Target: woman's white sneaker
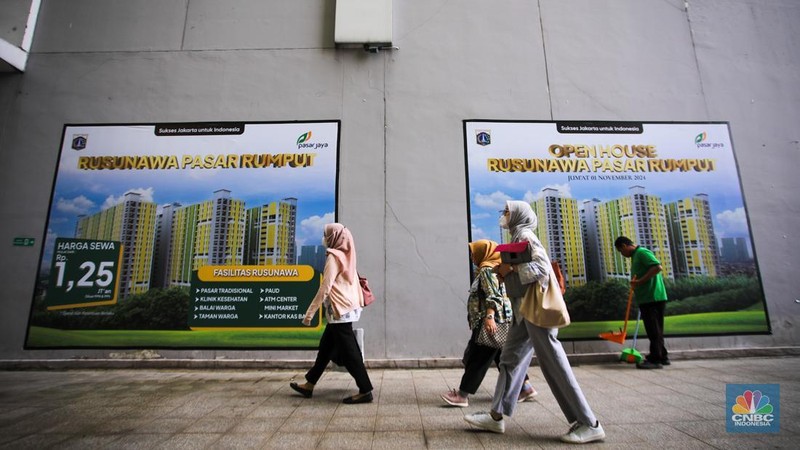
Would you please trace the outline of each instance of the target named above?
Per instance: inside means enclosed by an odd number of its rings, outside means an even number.
[[[477,413],[467,414],[464,418],[466,422],[478,428],[496,433],[503,434],[505,430],[505,424],[503,419],[495,421],[488,412],[479,412]]]
[[[567,434],[561,436],[561,441],[568,443],[581,444],[601,440],[603,440],[606,436],[602,427],[598,421],[595,427],[591,427],[587,425],[576,423],[573,424]]]

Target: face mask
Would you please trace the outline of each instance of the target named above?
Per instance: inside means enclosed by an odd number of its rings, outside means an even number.
[[[508,218],[504,215],[500,217],[499,222],[499,226],[503,229],[508,229],[509,227],[508,222]]]

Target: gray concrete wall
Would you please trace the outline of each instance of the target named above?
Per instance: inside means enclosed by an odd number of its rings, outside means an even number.
[[[794,1],[718,0],[691,1],[673,0],[523,0],[485,1],[407,0],[394,2],[394,43],[400,49],[376,54],[333,48],[334,0],[263,1],[159,0],[44,0],[26,73],[0,76],[0,287],[0,359],[106,356],[109,350],[23,351],[23,345],[63,123],[310,120],[339,118],[342,124],[339,206],[340,221],[348,224],[357,239],[361,261],[380,300],[363,315],[367,359],[458,358],[469,335],[464,322],[468,282],[466,194],[462,124],[463,119],[698,121],[730,121],[774,335],[669,339],[669,350],[797,346],[800,293],[794,281],[799,271],[800,181],[794,173],[800,165],[800,90],[800,35],[793,25],[800,20],[800,4]],[[163,351],[165,357],[310,359],[312,352]],[[564,343],[571,353],[616,352],[618,347],[604,342]],[[12,247],[15,236],[36,236],[36,247]]]
[[[15,46],[21,47],[29,14],[31,7],[31,0],[0,0],[0,38]]]

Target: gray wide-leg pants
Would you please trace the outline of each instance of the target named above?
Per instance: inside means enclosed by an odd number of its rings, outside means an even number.
[[[562,345],[557,338],[558,328],[541,328],[523,319],[511,327],[508,338],[502,350],[499,367],[499,373],[491,410],[508,416],[512,415],[517,405],[518,395],[530,362],[535,351],[542,372],[561,409],[569,423],[577,422],[593,427],[597,420],[586,400],[572,370]]]

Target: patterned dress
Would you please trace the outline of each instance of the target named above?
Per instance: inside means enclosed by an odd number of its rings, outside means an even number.
[[[469,325],[472,330],[481,325],[483,319],[486,315],[486,310],[491,307],[495,312],[495,322],[500,323],[512,320],[513,316],[511,303],[506,295],[504,286],[500,284],[495,273],[494,274],[491,267],[484,267],[479,269],[478,273],[471,287],[467,304],[468,314],[467,320]]]

